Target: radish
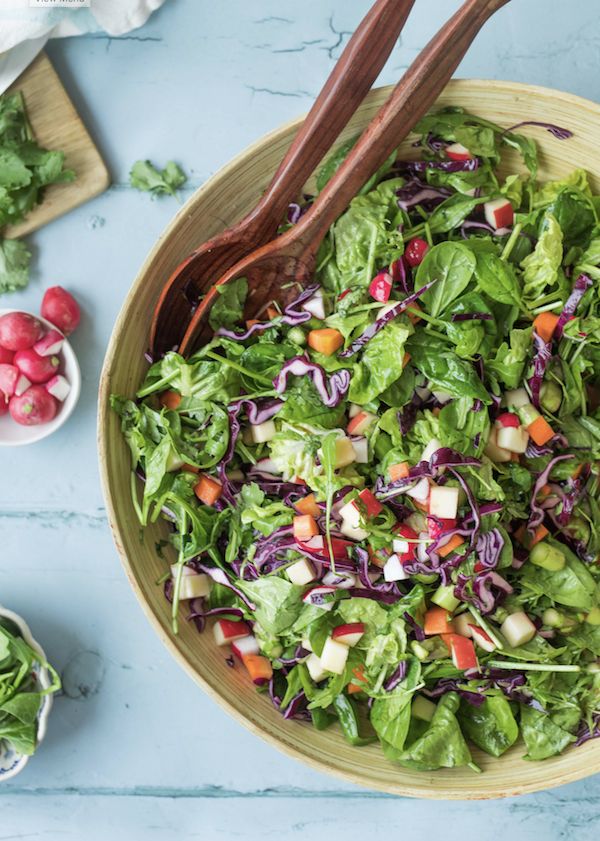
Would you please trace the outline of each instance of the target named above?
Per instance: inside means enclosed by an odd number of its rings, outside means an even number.
[[[246,655],[258,655],[260,651],[259,645],[257,640],[253,635],[249,635],[237,639],[231,644],[232,651],[240,660]]]
[[[484,213],[487,223],[496,230],[512,226],[514,221],[514,212],[511,203],[505,198],[501,198],[484,203]]]
[[[335,627],[332,632],[332,639],[345,645],[353,647],[359,642],[366,629],[364,623],[350,623]]]
[[[515,648],[531,641],[537,632],[536,627],[526,614],[522,611],[518,611],[508,616],[504,621],[500,629],[502,633],[511,647]]]
[[[20,396],[14,395],[10,400],[9,407],[12,418],[19,424],[28,426],[41,424],[50,422],[56,416],[57,406],[56,400],[46,390],[43,386],[33,385]]]
[[[369,455],[368,442],[365,437],[359,437],[357,438],[352,438],[351,442],[355,455],[355,462],[358,464],[365,464],[369,462]]]
[[[21,312],[10,312],[0,317],[0,344],[3,348],[14,351],[22,350],[30,347],[38,341],[42,336],[44,332],[44,328],[40,320],[27,313]]]
[[[445,150],[446,157],[451,160],[458,161],[472,160],[473,156],[465,146],[459,143],[453,143],[446,147]]]
[[[475,625],[470,625],[472,638],[478,646],[487,652],[492,652],[496,649],[496,645],[488,634],[481,628]]]
[[[254,424],[250,426],[250,435],[253,443],[258,444],[267,442],[273,439],[276,433],[276,429],[273,420],[268,420],[258,424]]]
[[[27,377],[21,373],[15,365],[0,364],[0,390],[8,397],[15,395],[20,396],[32,385]]]
[[[374,300],[384,304],[389,300],[392,289],[393,283],[391,275],[385,271],[380,272],[374,277],[369,286],[369,294]]]
[[[316,683],[322,682],[327,675],[319,657],[312,652],[305,662],[311,679]]]
[[[429,244],[424,240],[418,237],[410,240],[407,245],[404,255],[407,263],[412,267],[418,266],[423,260],[426,253],[429,248]]]
[[[44,357],[56,355],[61,351],[65,341],[65,337],[61,333],[56,330],[50,330],[44,337],[34,344],[33,349],[38,355]]]
[[[398,555],[393,553],[387,560],[383,569],[384,580],[387,582],[392,582],[406,580],[409,576],[404,567]]]
[[[42,300],[41,311],[41,316],[53,324],[67,336],[74,332],[80,321],[80,309],[73,296],[60,286],[56,286],[50,288],[46,291]]]
[[[457,517],[459,494],[459,489],[455,487],[441,486],[433,485],[430,490],[429,503],[429,514],[444,519],[453,519]]]
[[[222,646],[242,638],[250,635],[250,629],[246,622],[223,619],[219,619],[215,624],[213,630],[216,643],[218,646]]]
[[[519,416],[515,414],[510,412],[506,412],[499,415],[496,419],[496,426],[501,427],[518,428],[520,425],[520,421]]]
[[[331,586],[318,586],[312,588],[304,594],[302,598],[305,603],[321,608],[322,610],[329,611],[334,607],[334,600],[328,600],[328,597],[336,592],[336,588]]]
[[[0,390],[0,416],[5,415],[8,411],[8,401],[6,395]]]
[[[330,637],[325,642],[320,658],[322,668],[329,672],[336,674],[342,674],[344,671],[349,652],[349,646],[334,640]]]
[[[41,357],[32,348],[21,350],[16,352],[14,359],[14,363],[22,374],[34,383],[45,383],[56,374],[61,360],[56,356],[51,356]]]
[[[0,364],[5,364],[12,365],[14,357],[14,352],[4,347],[0,346]]]
[[[290,566],[286,570],[289,580],[294,584],[298,586],[303,586],[314,580],[316,576],[314,567],[308,560],[303,558]]]
[[[67,379],[61,375],[54,375],[45,385],[46,391],[60,402],[64,402],[71,390],[71,387]],[[229,480],[233,478],[229,473],[228,475]],[[243,473],[242,475],[242,481],[243,479]]]
[[[377,420],[377,416],[365,411],[360,411],[348,422],[347,431],[348,435],[363,436],[372,424]]]
[[[304,303],[301,308],[320,320],[325,319],[325,309],[322,290],[318,289],[313,297]]]

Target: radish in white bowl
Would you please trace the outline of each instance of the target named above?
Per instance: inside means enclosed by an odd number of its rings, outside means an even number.
[[[0,412],[0,446],[21,446],[39,441],[55,432],[71,415],[79,398],[81,387],[81,375],[78,362],[71,345],[50,321],[27,312],[0,309],[0,390],[2,394]]]

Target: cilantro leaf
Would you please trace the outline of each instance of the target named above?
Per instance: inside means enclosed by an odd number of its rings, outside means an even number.
[[[29,266],[31,255],[26,245],[18,240],[4,240],[0,238],[0,294],[14,291],[27,285],[29,278]]]
[[[176,190],[187,181],[187,176],[175,162],[169,161],[163,170],[159,170],[150,160],[139,160],[133,164],[130,174],[130,182],[131,186],[143,192],[149,192],[154,195],[168,194],[176,197]]]

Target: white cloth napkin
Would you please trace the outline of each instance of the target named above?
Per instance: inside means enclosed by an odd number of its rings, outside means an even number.
[[[86,0],[82,0],[81,6],[74,8],[78,4],[77,0],[70,0],[69,5],[63,0],[45,0],[34,7],[32,0],[0,0],[0,94],[6,89],[39,52],[49,38],[71,36],[104,30],[110,35],[117,37],[143,25],[152,13],[162,5],[165,0]]]

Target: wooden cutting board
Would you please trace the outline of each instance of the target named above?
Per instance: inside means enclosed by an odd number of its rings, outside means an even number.
[[[108,171],[100,155],[47,56],[42,52],[9,89],[9,93],[19,90],[24,94],[28,115],[38,143],[45,148],[65,151],[65,165],[76,172],[76,179],[70,183],[50,186],[46,190],[42,203],[33,210],[22,223],[5,229],[3,235],[12,238],[28,234],[101,193],[108,187],[110,180]]]

